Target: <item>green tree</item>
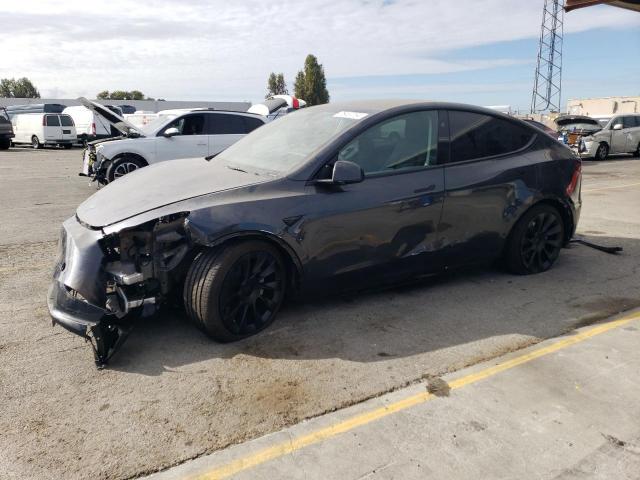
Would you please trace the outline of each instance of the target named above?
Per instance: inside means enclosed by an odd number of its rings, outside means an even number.
[[[135,90],[129,91],[117,90],[110,92],[107,90],[98,93],[96,97],[98,99],[124,100],[143,100],[147,99],[151,100],[151,98],[146,97],[141,91]]]
[[[17,79],[12,78],[10,79],[6,78],[0,80],[0,97],[13,98],[40,98],[40,93],[28,78],[25,77]]]
[[[268,81],[268,85],[267,87],[268,91],[264,98],[268,98],[274,95],[284,95],[288,94],[288,90],[286,84],[283,73],[277,74],[273,72],[269,76]]]
[[[133,91],[128,92],[129,96],[128,100],[143,100],[145,99],[145,95],[140,91],[136,90],[131,90]]]
[[[319,64],[317,58],[310,53],[305,60],[304,70],[298,72],[294,85],[295,96],[306,101],[308,106],[323,104],[328,103],[330,98],[326,85],[326,80],[323,66]]]

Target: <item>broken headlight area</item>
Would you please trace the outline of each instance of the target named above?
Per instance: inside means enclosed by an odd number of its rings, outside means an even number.
[[[84,232],[78,232],[79,224],[63,232],[61,239],[61,254],[54,272],[54,282],[49,297],[49,308],[54,321],[69,330],[90,340],[94,351],[96,365],[103,367],[123,343],[131,331],[137,318],[152,315],[160,305],[166,302],[176,283],[182,280],[186,268],[184,260],[190,250],[190,241],[185,225],[186,214],[182,213],[161,218],[127,230],[101,237],[97,241],[102,258],[96,261],[96,253],[88,255],[89,244],[79,240]],[[99,265],[92,269],[88,267],[97,261]],[[77,238],[67,238],[77,232]],[[87,285],[95,286],[91,290]]]

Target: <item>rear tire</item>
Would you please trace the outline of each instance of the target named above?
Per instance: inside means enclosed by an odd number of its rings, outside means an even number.
[[[11,140],[9,139],[0,139],[0,150],[7,150],[10,148],[11,144]]]
[[[207,250],[198,254],[188,270],[183,291],[184,304],[187,313],[197,326],[213,339],[223,343],[235,341],[253,335],[266,328],[275,320],[285,295],[286,281],[286,269],[282,257],[276,248],[262,241],[245,241],[220,250]]]
[[[144,162],[139,159],[126,156],[118,158],[112,162],[107,169],[106,176],[108,183],[110,183],[123,176],[145,166]]]
[[[37,136],[33,135],[31,139],[31,144],[33,149],[38,149],[42,148],[42,145],[39,140]]]
[[[66,149],[70,149],[72,148],[72,144],[63,144],[63,148]]]
[[[550,205],[541,204],[533,207],[523,215],[514,227],[510,235],[505,252],[505,262],[508,269],[513,273],[522,275],[540,273],[550,269],[557,259],[563,244],[565,231],[563,219],[557,209]]]
[[[605,160],[608,155],[609,151],[609,146],[605,143],[601,143],[598,147],[594,156],[595,160],[596,160],[600,161]]]
[[[634,153],[633,151],[633,156],[636,157],[640,157],[640,143],[639,143],[636,150],[635,151]]]

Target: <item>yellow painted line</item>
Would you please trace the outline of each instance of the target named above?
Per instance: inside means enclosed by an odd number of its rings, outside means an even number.
[[[277,444],[233,461],[204,473],[188,477],[193,480],[217,480],[227,478],[261,464],[280,457],[367,424],[392,414],[426,402],[435,397],[431,393],[422,392],[373,410],[359,414],[335,424],[291,440]],[[599,325],[530,352],[452,381],[448,384],[452,390],[472,384],[502,372],[573,345],[621,326],[640,318],[640,311],[625,317]]]
[[[607,187],[596,188],[588,189],[583,189],[582,192],[589,193],[587,192],[592,192],[606,190],[624,188],[635,186],[639,186],[640,182],[636,183],[622,185],[618,185]]]

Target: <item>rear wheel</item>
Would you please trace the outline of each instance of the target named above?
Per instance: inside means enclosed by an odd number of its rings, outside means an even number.
[[[11,144],[11,140],[9,139],[0,139],[0,150],[6,150],[10,148]]]
[[[37,136],[35,134],[33,137],[32,135],[31,142],[32,148],[36,149],[40,149],[42,146]]]
[[[126,156],[117,159],[112,162],[108,168],[106,174],[107,179],[109,183],[117,179],[140,168],[144,167],[144,163],[140,160],[136,158],[133,158]]]
[[[63,148],[67,149],[71,149],[72,148],[72,144],[63,144]]]
[[[284,298],[286,282],[286,272],[283,260],[277,249],[267,243],[259,241],[247,241],[226,248],[220,251],[210,250],[198,254],[188,271],[183,292],[183,298],[186,310],[190,318],[213,339],[222,342],[230,342],[250,336],[268,327],[275,319]]]
[[[557,209],[545,204],[532,207],[529,211],[525,213],[515,226],[509,238],[505,255],[506,264],[509,270],[517,274],[533,274],[546,271],[552,266],[558,257],[564,240],[564,224],[560,214]]]
[[[609,152],[609,148],[607,144],[605,143],[601,143],[598,147],[595,154],[594,158],[597,160],[604,160],[607,156]]]
[[[633,151],[633,155],[636,157],[640,157],[640,143],[639,143],[635,151],[634,153]]]

